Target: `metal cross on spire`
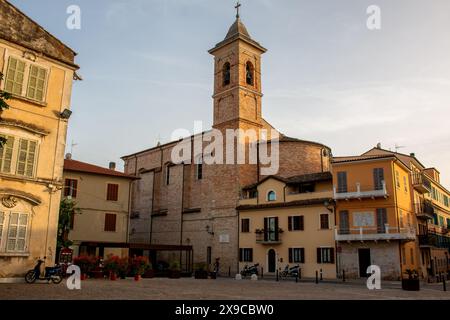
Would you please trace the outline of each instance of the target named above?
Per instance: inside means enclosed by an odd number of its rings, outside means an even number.
[[[239,18],[239,10],[241,6],[240,2],[238,0],[236,5],[235,8],[237,11],[236,18]]]

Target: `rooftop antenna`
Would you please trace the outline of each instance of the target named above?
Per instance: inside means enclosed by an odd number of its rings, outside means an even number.
[[[398,153],[398,150],[404,148],[406,148],[406,146],[402,146],[397,144],[395,144],[395,152]]]
[[[73,151],[74,147],[78,145],[78,143],[75,143],[73,139],[71,143],[70,154],[73,155]]]

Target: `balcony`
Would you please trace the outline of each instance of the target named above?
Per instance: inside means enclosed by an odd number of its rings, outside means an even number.
[[[283,231],[280,227],[278,230],[279,231],[273,230],[258,229],[255,231],[256,235],[256,243],[261,244],[267,245],[280,244],[282,243],[281,234],[282,236]]]
[[[335,241],[358,241],[362,242],[367,241],[374,241],[407,240],[415,240],[416,236],[416,231],[412,228],[403,228],[391,227],[387,224],[383,227],[364,227],[345,229],[335,229]]]
[[[356,188],[352,191],[344,190],[346,191],[337,190],[335,186],[333,189],[334,193],[334,200],[342,200],[373,198],[371,199],[379,198],[387,198],[388,196],[386,184],[384,180],[380,189],[375,189],[377,188],[373,187],[362,188],[359,182],[356,184]]]
[[[434,209],[434,208],[430,201],[421,201],[423,202],[415,203],[414,206],[414,210],[417,217],[419,218],[431,220],[433,219]]]
[[[429,179],[422,173],[413,173],[412,176],[412,184],[415,189],[419,192],[423,194],[432,192],[431,191],[431,183]]]

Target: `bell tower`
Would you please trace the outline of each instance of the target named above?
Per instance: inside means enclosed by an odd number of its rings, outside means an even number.
[[[252,128],[257,129],[262,127],[261,108],[261,100],[262,96],[261,87],[261,55],[267,51],[264,47],[252,39],[240,18],[239,13],[240,4],[236,5],[237,12],[236,19],[230,28],[224,40],[220,42],[208,52],[215,57],[214,68],[214,114],[213,127],[217,129],[236,129],[240,128],[245,129]]]

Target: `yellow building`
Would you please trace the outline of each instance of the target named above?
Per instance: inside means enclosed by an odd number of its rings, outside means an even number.
[[[333,163],[334,198],[337,204],[337,225],[335,237],[337,243],[338,255],[337,261],[339,277],[345,272],[347,278],[367,277],[367,268],[371,265],[380,266],[382,279],[399,279],[407,269],[418,269],[419,263],[418,259],[419,253],[415,245],[416,236],[415,217],[411,200],[412,190],[410,180],[410,172],[408,166],[394,154],[376,155],[377,154],[348,157],[335,157]]]
[[[0,113],[0,136],[8,141],[0,150],[0,278],[6,278],[22,275],[35,264],[36,259],[46,257],[46,265],[50,265],[55,261],[56,239],[59,207],[62,185],[63,163],[72,87],[78,66],[74,64],[75,52],[69,48],[5,0],[0,0],[0,70],[4,77],[0,84],[0,89],[12,93],[12,99],[7,101],[11,108]]]
[[[414,154],[407,155],[386,150],[377,147],[372,149],[364,154],[369,156],[378,155],[394,155],[409,167],[410,175],[410,182],[411,196],[410,200],[413,206],[417,238],[415,242],[416,248],[416,252],[420,253],[417,258],[419,264],[418,271],[423,278],[430,276],[430,281],[441,272],[445,272],[450,271],[450,263],[449,259],[450,245],[450,236],[449,232],[450,226],[450,192],[440,182],[440,174],[438,170],[434,168],[427,168],[418,160]]]
[[[72,160],[69,155],[64,162],[64,197],[70,198],[76,203],[76,207],[81,210],[81,214],[75,214],[72,219],[68,238],[73,242],[74,256],[81,255],[90,255],[106,257],[110,253],[121,256],[128,256],[128,251],[124,244],[128,243],[130,212],[130,185],[134,177],[115,170],[115,163],[110,163],[109,169],[78,161]]]
[[[292,266],[299,265],[302,277],[315,277],[316,272],[322,271],[323,278],[332,279],[336,277],[334,229],[335,223],[331,173],[327,172],[309,174],[287,178],[272,176],[267,177],[256,184],[244,188],[244,197],[240,200],[238,209],[239,215],[239,269],[243,270],[244,266],[259,263],[264,274],[275,274],[276,270],[284,270],[287,265]]]

